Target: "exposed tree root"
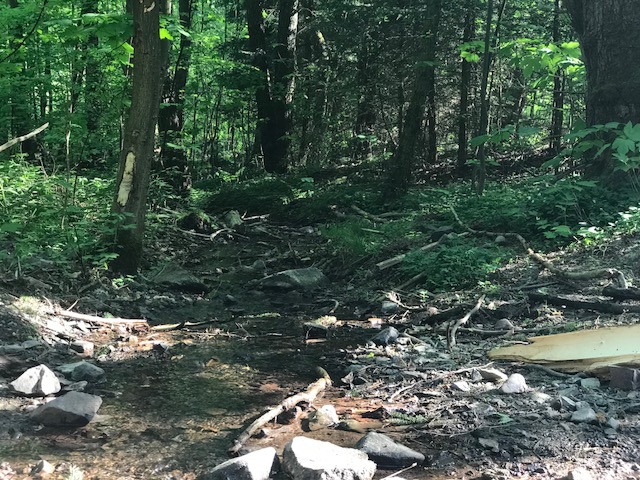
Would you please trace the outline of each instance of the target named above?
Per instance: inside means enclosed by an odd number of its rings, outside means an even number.
[[[596,301],[590,301],[568,298],[565,296],[555,296],[544,294],[537,292],[532,292],[528,294],[529,300],[537,301],[559,306],[564,306],[577,309],[584,309],[597,311],[605,313],[616,314],[621,314],[627,312],[640,313],[640,305],[623,305],[615,303]]]

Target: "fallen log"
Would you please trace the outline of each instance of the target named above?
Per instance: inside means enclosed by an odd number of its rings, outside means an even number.
[[[581,309],[592,310],[605,313],[616,314],[621,314],[627,312],[640,313],[640,305],[627,305],[607,302],[582,300],[570,298],[563,296],[555,296],[544,294],[537,292],[532,292],[528,294],[529,301],[544,302],[558,306],[563,306],[576,309]]]
[[[282,413],[294,407],[299,403],[303,402],[312,403],[321,392],[331,385],[331,380],[327,372],[323,368],[319,367],[317,369],[320,378],[308,386],[306,390],[295,395],[289,397],[284,400],[277,406],[268,411],[257,419],[243,431],[235,441],[234,444],[227,452],[231,455],[236,455],[246,442],[258,431],[265,425]]]
[[[603,295],[619,299],[623,299],[640,300],[640,288],[634,287],[621,288],[611,285],[607,285],[603,290]]]

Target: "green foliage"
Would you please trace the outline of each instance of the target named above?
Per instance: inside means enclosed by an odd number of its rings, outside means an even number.
[[[614,162],[614,170],[624,172],[637,171],[640,167],[640,124],[610,122],[604,125],[600,124],[578,129],[565,136],[565,138],[571,144],[558,155],[545,163],[542,167],[557,168],[567,162],[575,160],[584,160],[588,162],[603,156],[611,156]]]
[[[0,248],[4,253],[0,261],[13,268],[28,269],[31,262],[43,258],[68,266],[72,269],[77,265],[84,270],[91,268],[104,268],[116,256],[110,248],[115,232],[115,226],[123,219],[114,217],[109,211],[113,189],[113,183],[96,178],[77,177],[69,181],[57,175],[44,175],[41,168],[33,166],[21,161],[0,162],[0,217],[4,219],[0,227]]]
[[[511,256],[511,252],[505,249],[490,243],[478,243],[474,244],[467,238],[453,240],[432,251],[416,251],[409,254],[401,265],[401,270],[409,276],[424,274],[425,280],[424,287],[431,291],[441,291],[474,288],[481,282],[486,282],[488,275],[493,272]]]

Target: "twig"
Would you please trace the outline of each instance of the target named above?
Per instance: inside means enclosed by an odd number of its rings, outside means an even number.
[[[381,480],[387,480],[395,477],[417,466],[417,463],[414,462],[414,463],[407,467],[391,474],[380,479]]]
[[[484,301],[485,296],[483,294],[479,299],[474,307],[463,317],[455,321],[449,328],[447,334],[447,345],[450,352],[456,344],[456,339],[455,337],[458,329],[463,325],[467,323],[471,316],[478,312],[481,306]]]
[[[351,208],[357,213],[369,220],[380,223],[385,223],[389,220],[387,220],[378,216],[365,211],[355,205],[352,205]]]
[[[49,126],[49,122],[48,122],[29,133],[18,137],[11,140],[1,145],[0,146],[0,152],[8,149],[14,145],[21,142],[33,137],[44,130]]]
[[[149,323],[144,319],[126,319],[114,317],[115,318],[106,318],[73,312],[67,310],[63,310],[58,307],[53,307],[53,313],[62,317],[85,321],[91,323],[113,325],[121,324],[124,325],[146,325]]]
[[[315,398],[326,388],[331,386],[331,380],[327,372],[323,368],[318,368],[321,378],[309,385],[305,391],[289,397],[284,400],[277,406],[268,411],[257,419],[243,431],[235,441],[234,445],[228,450],[229,454],[235,455],[243,446],[259,429],[282,413],[294,407],[301,402],[312,403]]]

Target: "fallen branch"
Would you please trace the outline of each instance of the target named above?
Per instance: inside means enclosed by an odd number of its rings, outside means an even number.
[[[596,301],[590,301],[574,299],[565,297],[548,295],[537,292],[532,292],[528,294],[529,299],[533,301],[544,302],[558,306],[563,306],[576,309],[584,309],[597,311],[605,313],[616,314],[621,314],[627,312],[640,313],[640,305],[623,305],[615,303]]]
[[[603,290],[603,295],[619,299],[625,299],[640,300],[640,288],[634,287],[621,288],[611,285],[607,285]]]
[[[84,314],[82,314],[54,307],[53,312],[54,314],[62,317],[85,321],[91,323],[113,325],[146,325],[149,323],[144,319],[136,319],[110,318],[106,318]]]
[[[451,234],[442,235],[438,241],[429,244],[418,249],[418,250],[423,252],[431,250],[435,248],[442,243],[448,239],[457,236],[464,236],[468,235],[468,231],[460,234],[451,233]],[[379,270],[383,270],[392,266],[396,265],[400,263],[405,259],[408,254],[402,254],[380,262],[375,265]]]
[[[384,218],[378,216],[365,211],[355,205],[350,206],[354,211],[370,221],[381,223],[386,223],[388,220]]]
[[[227,452],[231,455],[235,455],[251,437],[265,425],[282,413],[294,407],[299,403],[303,402],[312,403],[321,392],[331,385],[331,380],[327,372],[322,368],[318,368],[319,379],[309,385],[305,391],[289,397],[284,400],[277,406],[268,411],[257,419],[243,431],[235,441],[234,444]]]
[[[44,130],[49,126],[48,122],[29,133],[18,137],[11,140],[1,145],[0,146],[0,152],[1,152],[10,148],[16,144],[20,143],[33,137]]]
[[[480,235],[494,237],[501,236],[517,240],[521,245],[529,257],[552,273],[562,278],[573,280],[582,280],[602,277],[606,277],[614,279],[618,286],[626,287],[626,281],[622,272],[616,269],[604,268],[582,271],[570,271],[556,267],[548,260],[531,248],[526,240],[519,234],[511,232],[496,232],[472,229],[461,221],[454,208],[450,205],[450,209],[459,225],[470,233]]]
[[[456,344],[456,334],[458,329],[463,325],[467,323],[471,316],[478,312],[481,306],[484,301],[485,296],[483,294],[478,300],[475,306],[463,317],[457,320],[449,326],[447,334],[447,345],[450,352]]]

